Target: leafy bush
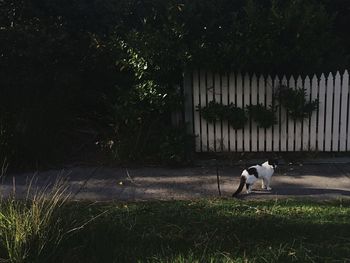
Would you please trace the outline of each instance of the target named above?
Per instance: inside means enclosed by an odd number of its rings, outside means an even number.
[[[301,88],[294,89],[289,87],[282,85],[279,87],[278,94],[277,98],[281,105],[285,107],[289,115],[292,119],[301,121],[304,119],[309,117],[311,113],[317,109],[319,103],[317,99],[310,101],[306,98],[306,93],[305,89]]]
[[[261,104],[256,104],[258,105],[248,105],[247,108],[249,114],[252,119],[257,123],[259,127],[264,128],[269,128],[273,126],[273,125],[277,123],[277,120],[275,114],[275,110],[272,105],[268,108],[267,108]]]

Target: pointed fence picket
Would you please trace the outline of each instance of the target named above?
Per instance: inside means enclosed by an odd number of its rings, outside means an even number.
[[[201,71],[200,73],[199,80],[199,85],[200,93],[199,91],[200,97],[200,103],[201,107],[206,106],[208,103],[208,97],[206,81],[205,72]],[[207,121],[203,118],[201,118],[201,128],[200,126],[201,134],[201,149],[203,152],[207,152],[208,150],[208,131],[207,129],[208,125]]]
[[[335,76],[334,87],[333,108],[333,121],[332,142],[332,146],[331,151],[339,151],[339,139],[340,129],[339,131],[340,125],[339,126],[340,118],[340,96],[341,90],[340,75],[338,71]]]
[[[194,110],[193,115],[195,141],[195,148],[196,152],[200,152],[202,151],[201,144],[201,128],[200,130],[201,124],[201,115],[199,110],[198,109],[202,106],[200,102],[200,97],[199,80],[199,76],[198,71],[194,71],[196,72],[193,72],[193,81],[192,79],[193,87],[193,102]]]
[[[273,103],[273,92],[272,79],[269,75],[266,79],[265,88],[265,104],[267,108],[272,107]],[[266,146],[265,150],[269,152],[272,151],[273,147],[273,129],[274,127],[270,128],[272,129],[265,129],[265,138]]]
[[[287,116],[288,120],[287,137],[287,151],[294,151],[294,142],[295,136],[294,138],[295,124],[294,120],[288,113]],[[288,87],[290,87],[294,89],[296,89],[295,81],[293,76],[291,76],[288,83]]]
[[[302,127],[303,121],[295,121],[295,141],[294,150],[297,151],[302,151],[302,137],[303,139]],[[297,88],[302,88],[303,86],[303,82],[301,77],[300,76],[297,78],[296,87]]]
[[[310,119],[310,126],[309,145],[309,150],[312,151],[316,151],[317,149],[317,131],[318,109],[315,113],[311,114]],[[311,87],[310,101],[312,101],[319,98],[318,87],[319,84],[318,79],[316,75],[312,76]],[[321,107],[320,105],[319,103],[319,107]]]
[[[309,126],[310,128],[310,117],[305,119],[304,120],[302,124],[302,150],[304,151],[308,151],[309,149],[309,142],[310,136],[309,138],[310,131]],[[307,96],[307,101],[309,101],[310,103],[311,91],[311,87],[310,78],[307,76],[305,79],[304,86]]]
[[[325,124],[325,119],[324,121],[325,113],[325,106],[326,108],[325,100],[326,82],[324,74],[322,74],[320,79],[319,86],[319,96],[318,94],[319,101],[318,120],[317,139],[317,150],[320,151],[324,151],[324,144]]]
[[[281,119],[281,110],[282,109],[278,108],[276,110],[276,118],[277,124],[272,127],[273,131],[273,151],[275,151],[277,152],[281,150],[280,145],[280,139],[281,131],[280,127]],[[278,88],[280,84],[280,80],[279,80],[278,76],[276,76],[273,81],[273,96],[274,94],[273,100],[276,105],[277,103],[276,98],[274,98],[278,96]]]
[[[260,75],[258,82],[258,103],[263,105],[266,106],[265,97],[266,94],[265,89],[266,85],[265,84],[265,80],[263,75]],[[258,146],[258,151],[265,151],[265,128],[259,128],[258,126],[258,142],[257,140]]]
[[[214,90],[214,84],[213,79],[214,81],[213,75],[211,72],[207,72],[207,79],[206,77],[207,83],[208,102],[209,103],[215,101]],[[209,150],[210,152],[214,152],[215,150],[215,138],[214,129],[214,125],[208,125],[208,132],[209,146]]]
[[[243,79],[241,74],[237,74],[235,80],[236,80],[235,84],[236,90],[235,88],[236,94],[236,103],[237,107],[244,108],[244,100],[243,96],[244,92],[243,87]],[[237,129],[236,131],[232,129],[232,132],[235,132],[236,138],[241,138],[238,140],[236,140],[236,148],[235,148],[237,152],[244,152],[243,129]],[[233,98],[231,101],[233,103],[235,102]],[[234,77],[232,81],[233,83],[234,79]]]
[[[248,74],[247,73],[244,77],[244,84],[243,88],[244,104],[243,103],[244,109],[246,109],[246,105],[250,105],[251,104],[250,97],[250,78]],[[243,128],[244,136],[244,150],[245,152],[249,152],[251,151],[250,142],[251,138],[250,127],[250,122],[248,121],[247,125]]]
[[[227,120],[223,120],[221,125],[222,131],[221,150],[222,151],[228,151],[229,147],[229,131],[228,122]],[[224,105],[228,105],[229,104],[228,101],[229,97],[228,96],[228,79],[226,74],[222,76],[221,83],[222,84],[221,97],[222,102],[220,102]]]
[[[348,122],[350,126],[350,122],[348,121],[349,109],[349,75],[347,70],[343,75],[342,82],[342,96],[341,117],[341,128],[340,139],[341,151],[349,151],[350,149],[349,145],[348,145],[350,141],[347,137],[347,133],[349,136],[349,130],[347,127],[347,122]]]
[[[325,74],[301,77],[302,76],[282,76],[281,80],[278,76],[266,76],[254,74],[250,75],[232,72],[228,73],[218,73],[202,70],[197,70],[184,76],[184,91],[186,102],[184,115],[189,126],[187,130],[195,135],[195,152],[241,152],[314,151],[339,152],[350,151],[350,124],[349,75],[348,71]],[[278,89],[281,84],[294,89],[305,88],[307,102],[318,99],[319,103],[318,109],[307,118],[302,121],[294,120],[289,116],[283,107],[277,107],[275,112],[277,123],[268,129],[259,127],[254,120],[249,120],[243,129],[235,129],[226,121],[207,122],[202,116],[200,109],[212,101],[226,105],[232,104],[244,109],[249,105],[261,104],[267,108],[278,103],[276,99]]]
[[[327,78],[326,91],[326,98],[325,119],[325,134],[324,139],[325,141],[324,146],[324,150],[327,151],[331,151],[332,130],[332,120],[333,100],[333,87],[334,89],[333,81],[333,77],[331,73],[330,73]]]

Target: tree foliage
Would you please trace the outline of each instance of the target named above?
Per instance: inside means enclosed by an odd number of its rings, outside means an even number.
[[[96,151],[96,145],[112,145],[114,155],[119,159],[142,159],[146,156],[158,159],[164,145],[172,145],[184,136],[181,132],[172,130],[169,119],[170,113],[181,108],[182,98],[178,87],[182,80],[182,73],[185,69],[202,68],[228,70],[253,71],[263,73],[305,73],[337,70],[348,68],[350,59],[348,26],[349,18],[349,3],[344,0],[309,0],[305,1],[297,0],[214,0],[106,0],[68,0],[2,0],[0,4],[0,138],[2,155],[11,156],[18,161],[69,158],[82,152]]]

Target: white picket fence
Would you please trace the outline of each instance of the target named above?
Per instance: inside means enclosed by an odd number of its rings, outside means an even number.
[[[208,71],[195,71],[190,74],[185,74],[184,83],[184,89],[186,101],[185,106],[185,119],[189,128],[189,132],[195,135],[195,147],[197,152],[261,152],[312,151],[337,152],[350,151],[349,90],[349,75],[347,70],[342,74],[338,71],[333,77],[332,73],[327,75],[323,74],[319,76],[293,77],[288,78],[284,75],[281,79],[277,76],[272,77],[268,76],[244,75],[232,73],[222,74],[213,73]],[[234,130],[226,121],[210,124],[203,118],[197,108],[206,106],[212,100],[226,105],[232,103],[243,108],[250,104],[254,105],[260,103],[264,105],[272,105],[273,95],[280,84],[295,88],[306,88],[307,95],[310,100],[319,99],[319,109],[312,114],[310,118],[306,119],[302,122],[290,119],[282,107],[277,114],[278,123],[271,128],[258,128],[254,121],[249,121],[243,129]]]

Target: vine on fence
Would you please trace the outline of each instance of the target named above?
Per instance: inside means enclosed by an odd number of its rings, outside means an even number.
[[[233,128],[238,129],[242,129],[247,121],[247,118],[245,112],[242,108],[235,106],[234,104],[224,105],[220,103],[213,101],[212,101],[208,103],[208,105],[203,107],[197,106],[197,110],[200,110],[201,113],[203,118],[207,120],[208,122],[213,123],[217,121],[224,121],[222,120],[228,121],[228,122]]]
[[[200,110],[202,117],[206,120],[211,123],[214,123],[215,121],[219,121],[223,119],[223,114],[225,106],[225,105],[218,103],[214,101],[210,101],[207,106],[202,107],[201,108],[199,104],[197,107],[197,110]]]
[[[242,108],[238,107],[231,103],[232,104],[227,105],[224,111],[224,113],[223,118],[228,121],[228,122],[233,128],[238,129],[242,129],[247,121],[248,119],[246,116],[245,112]]]
[[[277,124],[277,120],[275,115],[276,109],[276,107],[271,106],[271,105],[267,108],[261,104],[256,104],[258,105],[251,105],[247,106],[247,110],[249,114],[250,117],[257,123],[259,127],[263,128],[267,128],[271,127],[275,124]]]
[[[278,106],[272,106],[266,107],[262,104],[252,105],[247,105],[245,110],[237,106],[232,103],[228,105],[224,105],[214,101],[210,101],[206,106],[202,107],[198,104],[197,108],[201,113],[202,117],[206,120],[211,123],[218,121],[227,121],[234,129],[242,129],[248,120],[247,115],[256,122],[259,127],[264,128],[269,128],[278,123],[275,114]],[[291,118],[296,121],[301,121],[310,116],[310,114],[318,108],[318,100],[307,101],[306,90],[302,88],[293,89],[283,85],[280,85],[276,98],[280,103],[279,107],[283,106],[286,110]]]
[[[305,88],[299,88],[295,89],[288,87],[282,84],[279,88],[276,99],[280,102],[281,105],[285,107],[287,112],[292,119],[298,121],[303,121],[304,119],[309,117],[311,113],[317,109],[319,103],[318,99],[307,101],[306,92]]]

